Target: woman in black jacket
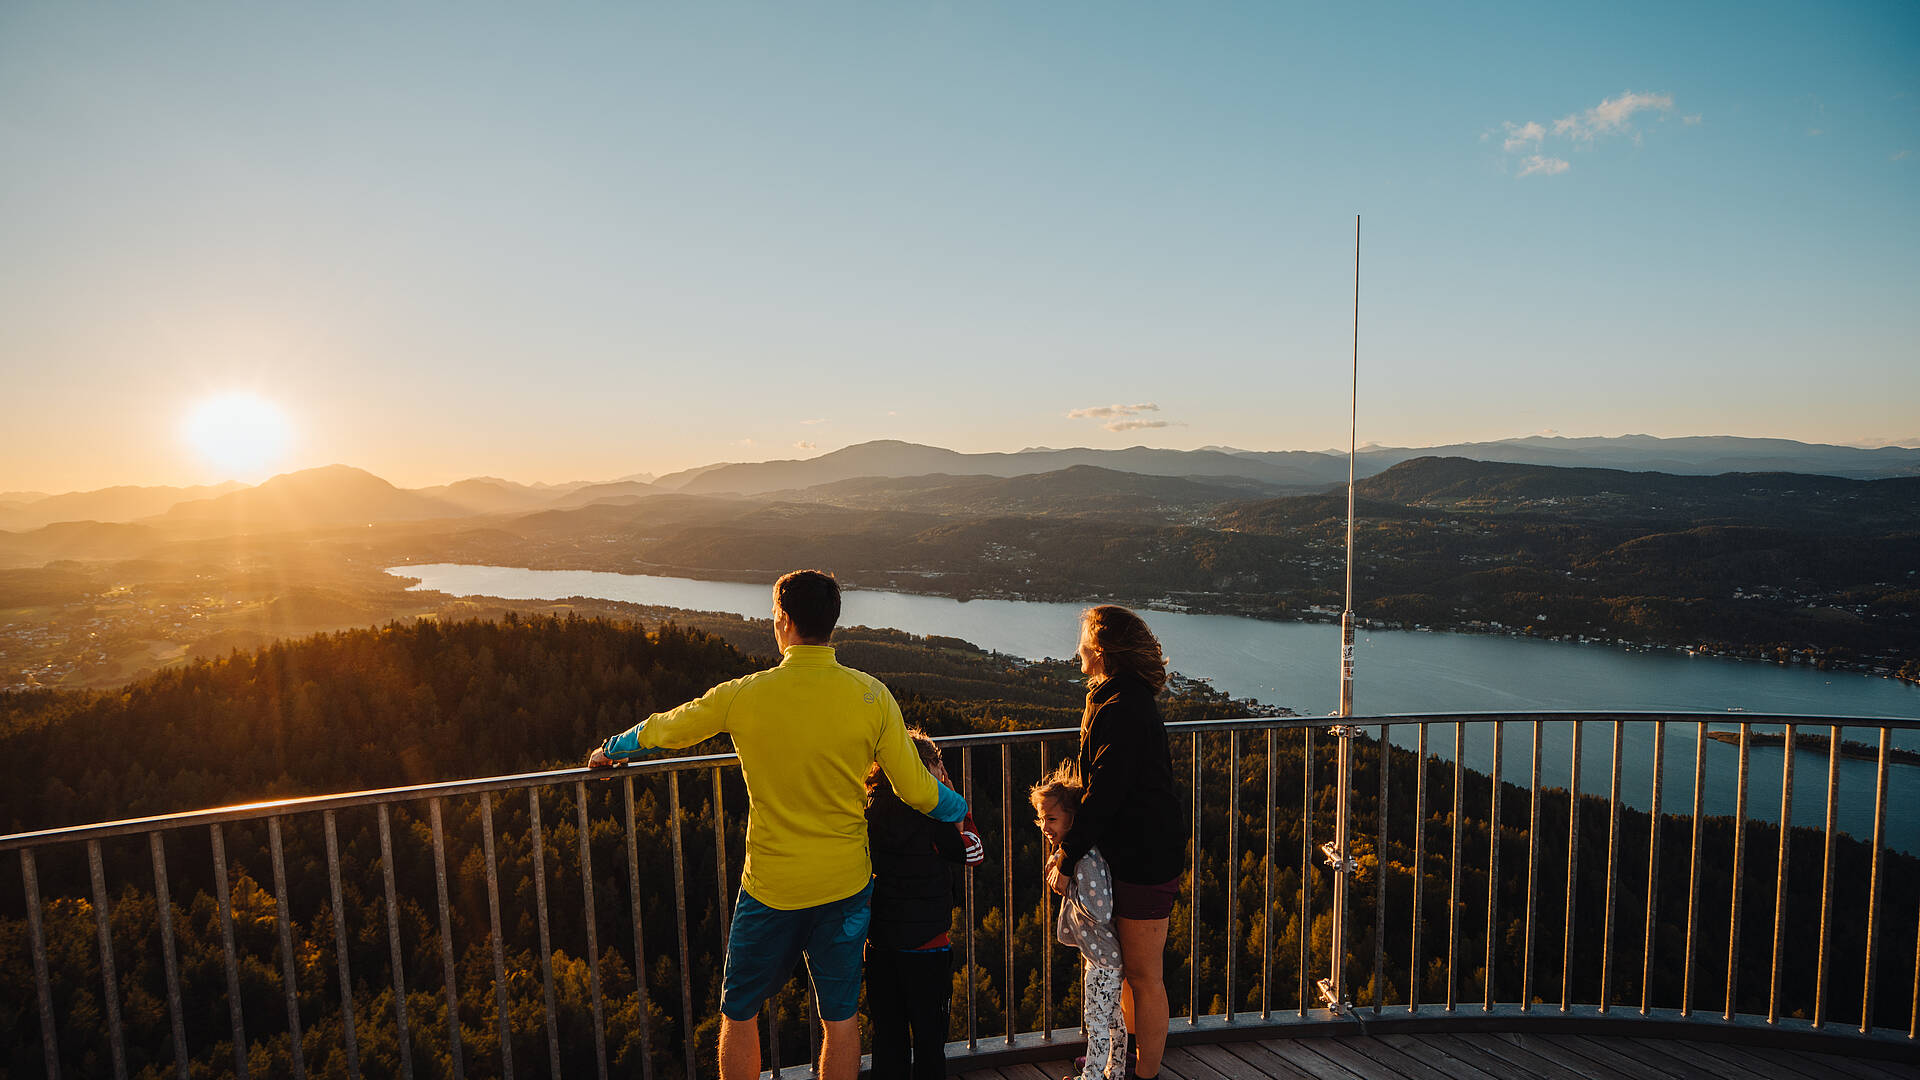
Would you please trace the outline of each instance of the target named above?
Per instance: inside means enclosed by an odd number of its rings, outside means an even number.
[[[1064,896],[1071,890],[1074,863],[1097,844],[1114,877],[1115,927],[1123,956],[1123,1007],[1138,1055],[1134,1076],[1147,1080],[1157,1076],[1167,1034],[1169,1011],[1163,975],[1163,957],[1171,909],[1178,896],[1189,833],[1185,814],[1175,790],[1166,730],[1155,698],[1167,682],[1165,657],[1157,640],[1138,614],[1120,606],[1102,605],[1084,612],[1079,657],[1090,686],[1082,723],[1078,761],[1084,789],[1080,809],[1048,874],[1050,888]]]

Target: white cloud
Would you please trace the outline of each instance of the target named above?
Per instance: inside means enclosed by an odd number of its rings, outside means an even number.
[[[1818,137],[1824,135],[1824,130],[1819,128],[1808,128],[1806,134],[1810,137]]]
[[[1155,403],[1139,403],[1141,404],[1123,405],[1118,404],[1070,410],[1066,415],[1068,419],[1104,419],[1137,415],[1143,412],[1157,412],[1161,408]]]
[[[1702,114],[1683,115],[1682,123],[1687,126],[1696,126],[1702,123],[1704,118]]]
[[[817,443],[810,441],[801,440],[793,443],[793,448],[797,450],[806,451],[812,451],[818,449]]]
[[[1578,114],[1571,114],[1554,122],[1553,132],[1582,142],[1589,142],[1599,136],[1623,133],[1629,129],[1632,116],[1637,112],[1652,110],[1664,112],[1671,110],[1673,102],[1670,94],[1641,93],[1629,91],[1616,98],[1603,100],[1599,105]]]
[[[1133,430],[1163,428],[1174,426],[1172,422],[1161,420],[1147,420],[1131,419],[1129,420],[1114,420],[1102,426],[1108,431],[1117,432]]]
[[[1522,160],[1522,169],[1517,176],[1523,177],[1536,174],[1547,175],[1557,175],[1568,171],[1571,167],[1569,162],[1563,159],[1546,157],[1536,153]]]
[[[1511,153],[1527,149],[1537,149],[1546,134],[1544,127],[1538,122],[1530,121],[1524,124],[1516,124],[1510,121],[1503,124],[1508,135],[1503,144],[1504,151]]]
[[[1909,149],[1903,149],[1891,155],[1889,160],[1894,161],[1904,160],[1912,155],[1913,151]]]
[[[800,421],[801,425],[810,426],[817,425],[829,422],[826,418],[814,418]]]

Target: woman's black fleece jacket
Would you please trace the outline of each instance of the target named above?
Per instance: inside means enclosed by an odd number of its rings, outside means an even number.
[[[1084,787],[1081,807],[1063,841],[1063,871],[1068,873],[1090,847],[1098,846],[1117,880],[1151,886],[1176,879],[1185,865],[1189,829],[1185,808],[1176,793],[1166,732],[1152,686],[1136,674],[1122,673],[1107,679],[1087,695],[1078,761]]]
[[[965,864],[964,842],[955,824],[938,822],[902,803],[883,775],[870,795],[866,811],[870,851],[875,877],[871,905],[870,939],[877,949],[915,950],[950,930],[953,910],[953,890],[950,867]]]

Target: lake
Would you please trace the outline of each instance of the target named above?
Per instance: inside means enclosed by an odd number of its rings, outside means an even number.
[[[1891,679],[1760,662],[1513,637],[1403,631],[1363,631],[1356,634],[1354,707],[1357,715],[1548,710],[1679,711],[1774,713],[1819,716],[1920,719],[1920,688]],[[1338,706],[1339,629],[1335,625],[1152,611],[1146,613],[1175,670],[1233,694],[1319,716]],[[416,588],[461,596],[556,600],[576,596],[767,618],[771,603],[769,586],[590,571],[550,571],[451,564],[393,566],[388,572],[422,580]],[[1073,655],[1083,604],[941,597],[849,588],[844,595],[841,623],[957,637],[994,651],[1032,659]],[[1920,850],[1920,766],[1894,764],[1889,771],[1887,834],[1890,847]],[[1842,759],[1837,813],[1843,830],[1868,839],[1872,830],[1874,762]],[[1652,725],[1628,723],[1622,743],[1623,802],[1645,809],[1652,787]],[[1662,798],[1667,810],[1690,810],[1696,729],[1685,726],[1669,729]],[[1747,813],[1753,821],[1779,819],[1781,748],[1751,748]],[[1793,822],[1816,827],[1823,823],[1826,756],[1802,751],[1795,754]],[[1738,749],[1708,740],[1704,800],[1708,813],[1733,812]],[[1588,722],[1583,737],[1581,791],[1604,794],[1609,784],[1611,725]],[[1564,786],[1570,769],[1571,724],[1550,724],[1543,740],[1543,784]],[[1531,749],[1531,726],[1513,724],[1505,735],[1503,778],[1525,784]],[[1469,729],[1465,761],[1483,772],[1491,766],[1492,731]],[[1445,725],[1431,729],[1429,750],[1451,761],[1453,729]],[[1920,750],[1920,730],[1895,731],[1893,745]],[[1396,745],[1414,745],[1415,731],[1398,727],[1391,738]],[[1872,743],[1878,729],[1858,729],[1843,737]]]

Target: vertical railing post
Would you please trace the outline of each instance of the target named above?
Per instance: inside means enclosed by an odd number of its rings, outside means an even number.
[[[388,803],[381,803],[377,809],[377,826],[381,852],[393,993],[393,1005],[401,1076],[406,1080],[411,1080],[413,1076],[403,952],[400,940],[396,877],[393,862],[393,849],[391,835],[391,815]]]
[[[1504,731],[1502,722],[1497,720],[1493,722],[1493,754],[1490,781],[1488,873],[1485,961],[1483,984],[1483,1011],[1491,1012],[1496,1001],[1495,974],[1498,957],[1496,953],[1499,925],[1499,888],[1501,833],[1501,801]]]
[[[281,954],[283,991],[288,1020],[291,1063],[295,1080],[305,1080],[305,1068],[302,1041],[302,1028],[298,1005],[296,969],[298,962],[293,945],[293,918],[291,910],[291,898],[286,879],[281,818],[275,816],[268,819],[271,860],[277,911],[277,924]],[[169,967],[172,963],[172,942],[167,942]],[[159,833],[153,835],[157,855]],[[181,1072],[186,1072],[183,1061]]]
[[[1825,842],[1824,846],[1814,1011],[1811,1025],[1816,1031],[1824,1027],[1827,1008],[1827,977],[1831,936],[1831,907],[1836,844],[1837,792],[1843,729],[1837,725],[1829,728],[1829,755],[1826,788],[1824,828]]]
[[[1683,968],[1682,995],[1680,1014],[1683,1018],[1691,1018],[1693,1010],[1693,994],[1700,881],[1700,856],[1702,843],[1706,746],[1709,739],[1708,724],[1701,722],[1696,725],[1696,738],[1691,811],[1691,834],[1689,856],[1689,876]]]
[[[1776,868],[1776,882],[1769,994],[1768,1023],[1778,1023],[1780,1015],[1781,962],[1786,946],[1786,909],[1788,901],[1788,883],[1791,853],[1790,846],[1792,830],[1792,797],[1795,731],[1794,724],[1784,726],[1782,780]]]
[[[1201,877],[1201,819],[1202,795],[1201,746],[1200,733],[1196,731],[1189,736],[1191,811],[1191,862],[1189,876],[1189,954],[1188,961],[1189,983],[1189,1025],[1197,1025],[1199,1013],[1199,968],[1198,955],[1199,921],[1198,914]]]
[[[1373,1013],[1378,1016],[1383,1010],[1387,980],[1385,968],[1385,944],[1387,921],[1387,880],[1389,821],[1389,773],[1391,757],[1390,726],[1381,724],[1378,746],[1378,838],[1376,852],[1376,896],[1374,922],[1375,949],[1374,968]]]
[[[120,993],[111,936],[110,903],[104,879],[103,858],[99,842],[95,840],[86,843],[104,994],[103,1000],[107,1022],[107,1038],[115,1080],[126,1080],[127,1070],[120,1006]],[[223,873],[220,897],[230,987],[237,986],[234,970],[234,948]],[[239,1076],[246,1077],[244,1038],[238,1038],[236,1048]],[[219,826],[215,827],[216,846]],[[234,1003],[237,1010],[238,999],[235,993]]]
[[[1890,729],[1883,727],[1880,732],[1876,773],[1871,857],[1866,922],[1864,969],[1859,1028],[1861,1035],[1870,1034],[1874,1027],[1873,1009],[1880,930],[1882,859],[1885,841],[1884,825],[1890,751]]]
[[[1236,1013],[1235,986],[1240,936],[1236,927],[1236,912],[1240,775],[1241,734],[1237,729],[1229,733],[1228,776],[1229,806],[1227,836],[1227,854],[1223,878],[1226,891],[1225,956],[1226,993],[1224,1014],[1227,1022],[1232,1023]]]
[[[966,930],[965,941],[966,954],[967,1048],[970,1053],[978,1048],[978,1017],[976,940],[977,936],[975,882],[974,873],[963,873],[963,900]],[[974,798],[972,745],[963,745],[961,749],[962,794],[971,807]]]
[[[1263,906],[1261,1019],[1270,1021],[1276,996],[1273,992],[1273,956],[1275,910],[1273,890],[1274,879],[1276,796],[1277,769],[1276,765],[1277,729],[1269,727],[1266,733],[1265,835]]]
[[[1528,837],[1528,857],[1520,1008],[1523,1013],[1531,1012],[1536,939],[1536,911],[1539,883],[1539,844],[1543,721],[1535,719],[1531,726],[1530,803]]]
[[[58,1080],[60,1074],[59,1057],[48,967],[48,954],[42,923],[42,906],[33,847],[24,847],[20,853],[24,896],[26,905],[29,944],[34,967],[44,1070],[48,1080]]]
[[[180,1080],[192,1080],[186,1044],[183,1005],[180,988],[172,907],[162,831],[156,831],[148,835],[156,890],[156,910],[159,926],[168,1001],[168,1007],[176,1073]],[[305,1080],[304,1063],[301,1049],[297,1011],[292,1006],[290,997],[289,1015],[295,1080]],[[289,966],[291,958],[285,923],[290,916],[283,899],[281,909],[283,950],[287,952]],[[283,880],[277,886],[283,898],[286,894]],[[270,819],[276,827],[278,818]]]
[[[1419,1012],[1423,966],[1422,957],[1424,872],[1427,794],[1428,724],[1417,725],[1413,868],[1411,903],[1410,953],[1408,991],[1408,1013]]]
[[[1345,971],[1347,950],[1349,883],[1358,865],[1351,855],[1350,816],[1352,765],[1352,745],[1360,730],[1350,723],[1332,725],[1330,732],[1336,739],[1336,784],[1335,837],[1321,848],[1333,877],[1329,955],[1330,976],[1320,981],[1318,989],[1323,1003],[1334,1015],[1345,1015],[1350,1005]],[[1350,700],[1343,699],[1343,704],[1350,705]]]
[[[328,867],[340,988],[343,1033],[349,1076],[359,1080],[360,1071],[349,948],[338,846],[336,812],[329,810],[323,813],[323,828]],[[217,862],[224,865],[218,837],[219,825],[213,827],[215,835]],[[224,883],[224,869],[219,872]]]
[[[1728,951],[1723,1019],[1732,1021],[1737,1013],[1737,991],[1743,891],[1744,859],[1750,754],[1751,725],[1742,722],[1740,727],[1738,768],[1737,772]]]
[[[1666,729],[1665,722],[1658,722],[1654,728],[1651,797],[1649,816],[1649,843],[1641,982],[1641,1015],[1647,1015],[1652,1007],[1652,990],[1655,968],[1654,963],[1658,905],[1660,854],[1660,834],[1662,819],[1663,777]]]

